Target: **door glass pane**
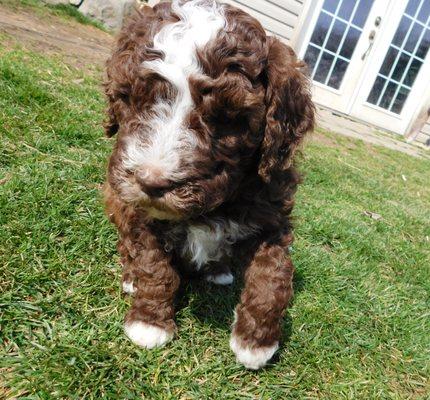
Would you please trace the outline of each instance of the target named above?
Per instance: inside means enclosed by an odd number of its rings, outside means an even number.
[[[355,14],[352,23],[361,28],[363,28],[372,5],[373,1],[374,0],[363,0],[359,4]]]
[[[338,59],[335,65],[332,73],[328,83],[329,86],[334,88],[338,90],[343,79],[343,77],[346,71],[348,64],[347,62],[341,59]]]
[[[395,100],[393,104],[392,111],[399,114],[401,113],[403,106],[407,98],[410,90],[403,87],[401,87]]]
[[[383,95],[381,100],[380,107],[387,109],[388,109],[394,96],[395,96],[397,85],[393,82],[389,82]]]
[[[325,0],[320,14],[318,19],[304,58],[307,63],[313,80],[317,81],[332,88],[339,89],[344,77],[368,16],[374,0]]]
[[[376,79],[367,101],[373,104],[377,104],[378,101],[381,93],[386,83],[386,79],[385,79],[380,76],[379,75]]]
[[[430,46],[430,30],[427,29],[425,34],[422,39],[420,43],[416,54],[419,58],[423,59],[426,57],[428,50]]]
[[[344,19],[345,20],[349,21],[351,17],[351,15],[354,9],[355,3],[355,1],[343,1],[340,7],[338,14],[339,17]]]
[[[332,28],[331,33],[329,37],[326,45],[326,49],[331,51],[335,53],[338,49],[344,35],[347,25],[347,24],[341,21],[337,20],[336,20]]]
[[[424,1],[418,14],[417,18],[420,22],[425,23],[426,23],[430,13],[430,2],[428,1]]]
[[[382,66],[380,70],[380,74],[386,76],[390,74],[391,69],[395,62],[398,56],[399,51],[396,49],[392,47],[390,47],[385,58]]]
[[[315,44],[319,46],[322,46],[329,30],[331,24],[332,18],[332,17],[325,13],[321,13],[321,14],[318,19],[316,26],[311,38],[311,43]]]
[[[407,69],[409,62],[411,58],[409,55],[402,53],[400,57],[398,59],[393,72],[391,76],[392,79],[398,82],[400,82],[402,79],[403,74],[406,69]]]
[[[430,25],[429,12],[426,18],[425,25],[418,19],[418,15],[430,6],[430,0],[409,0],[405,11],[391,43],[377,77],[367,99],[368,102],[390,111],[399,114],[401,112],[426,56],[430,45]]]
[[[415,58],[412,62],[410,67],[406,73],[405,79],[404,81],[404,85],[411,87],[412,87],[416,77],[422,65],[422,62],[416,59]]]
[[[304,60],[306,63],[309,69],[311,72],[314,68],[318,59],[320,51],[322,50],[311,45],[310,45],[307,50]]]
[[[406,14],[414,18],[418,10],[419,6],[421,2],[420,0],[410,0],[406,8],[405,13]]]
[[[330,70],[333,63],[334,57],[333,55],[326,52],[323,52],[322,56],[315,74],[314,79],[315,80],[319,82],[324,83],[326,80]]]
[[[404,49],[408,52],[412,53],[414,50],[417,43],[420,39],[422,34],[423,29],[424,29],[422,25],[418,24],[414,24],[412,29],[406,42]]]
[[[338,2],[338,0],[325,0],[323,5],[323,9],[329,12],[334,13],[335,13],[337,8]]]
[[[351,26],[349,29],[343,44],[340,54],[343,58],[351,59],[354,50],[360,37],[361,31],[358,29]]]
[[[412,20],[408,17],[404,16],[401,20],[393,39],[392,44],[396,46],[401,47],[406,36],[409,30],[412,23]]]

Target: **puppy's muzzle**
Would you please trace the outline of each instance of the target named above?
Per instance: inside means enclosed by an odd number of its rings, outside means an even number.
[[[144,192],[150,197],[157,198],[161,197],[167,192],[173,188],[172,182],[163,176],[163,172],[159,169],[151,168],[140,168],[134,172],[136,181]]]

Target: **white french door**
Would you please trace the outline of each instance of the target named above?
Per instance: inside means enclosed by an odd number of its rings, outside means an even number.
[[[430,44],[430,0],[315,0],[315,13],[300,53],[307,63],[314,83],[314,97],[316,102],[331,108],[401,134],[405,131],[416,109],[420,104],[430,86],[430,62],[426,61]]]

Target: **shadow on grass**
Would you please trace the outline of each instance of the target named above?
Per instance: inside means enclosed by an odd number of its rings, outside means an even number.
[[[201,279],[184,280],[179,290],[176,307],[177,311],[180,312],[186,308],[188,313],[199,320],[203,324],[211,327],[229,331],[233,320],[233,311],[240,299],[240,294],[243,287],[243,275],[237,272],[235,278],[233,285],[225,286],[219,286],[208,283]],[[293,321],[287,311],[283,319],[282,326],[281,346],[289,340],[291,336],[293,327]],[[302,273],[296,270],[293,281],[295,295],[290,303],[289,308],[293,306],[294,298],[305,288],[305,284]]]

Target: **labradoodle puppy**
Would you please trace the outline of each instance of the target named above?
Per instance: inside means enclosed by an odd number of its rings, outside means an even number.
[[[118,248],[123,266],[123,291],[134,295],[134,302],[125,319],[125,333],[137,345],[148,348],[163,345],[174,337],[174,298],[183,274],[200,276],[215,284],[227,285],[233,282],[229,259],[243,264],[245,286],[235,312],[230,345],[239,362],[248,368],[257,369],[265,365],[278,348],[282,315],[292,295],[293,266],[287,251],[293,239],[290,217],[294,202],[294,194],[300,178],[293,165],[294,155],[305,134],[314,128],[314,109],[303,64],[297,59],[292,49],[266,33],[258,21],[240,9],[211,0],[175,0],[152,7],[145,7],[132,18],[120,33],[116,48],[108,62],[105,89],[109,104],[106,131],[108,136],[118,135],[109,163],[105,195],[108,215],[119,230]]]

